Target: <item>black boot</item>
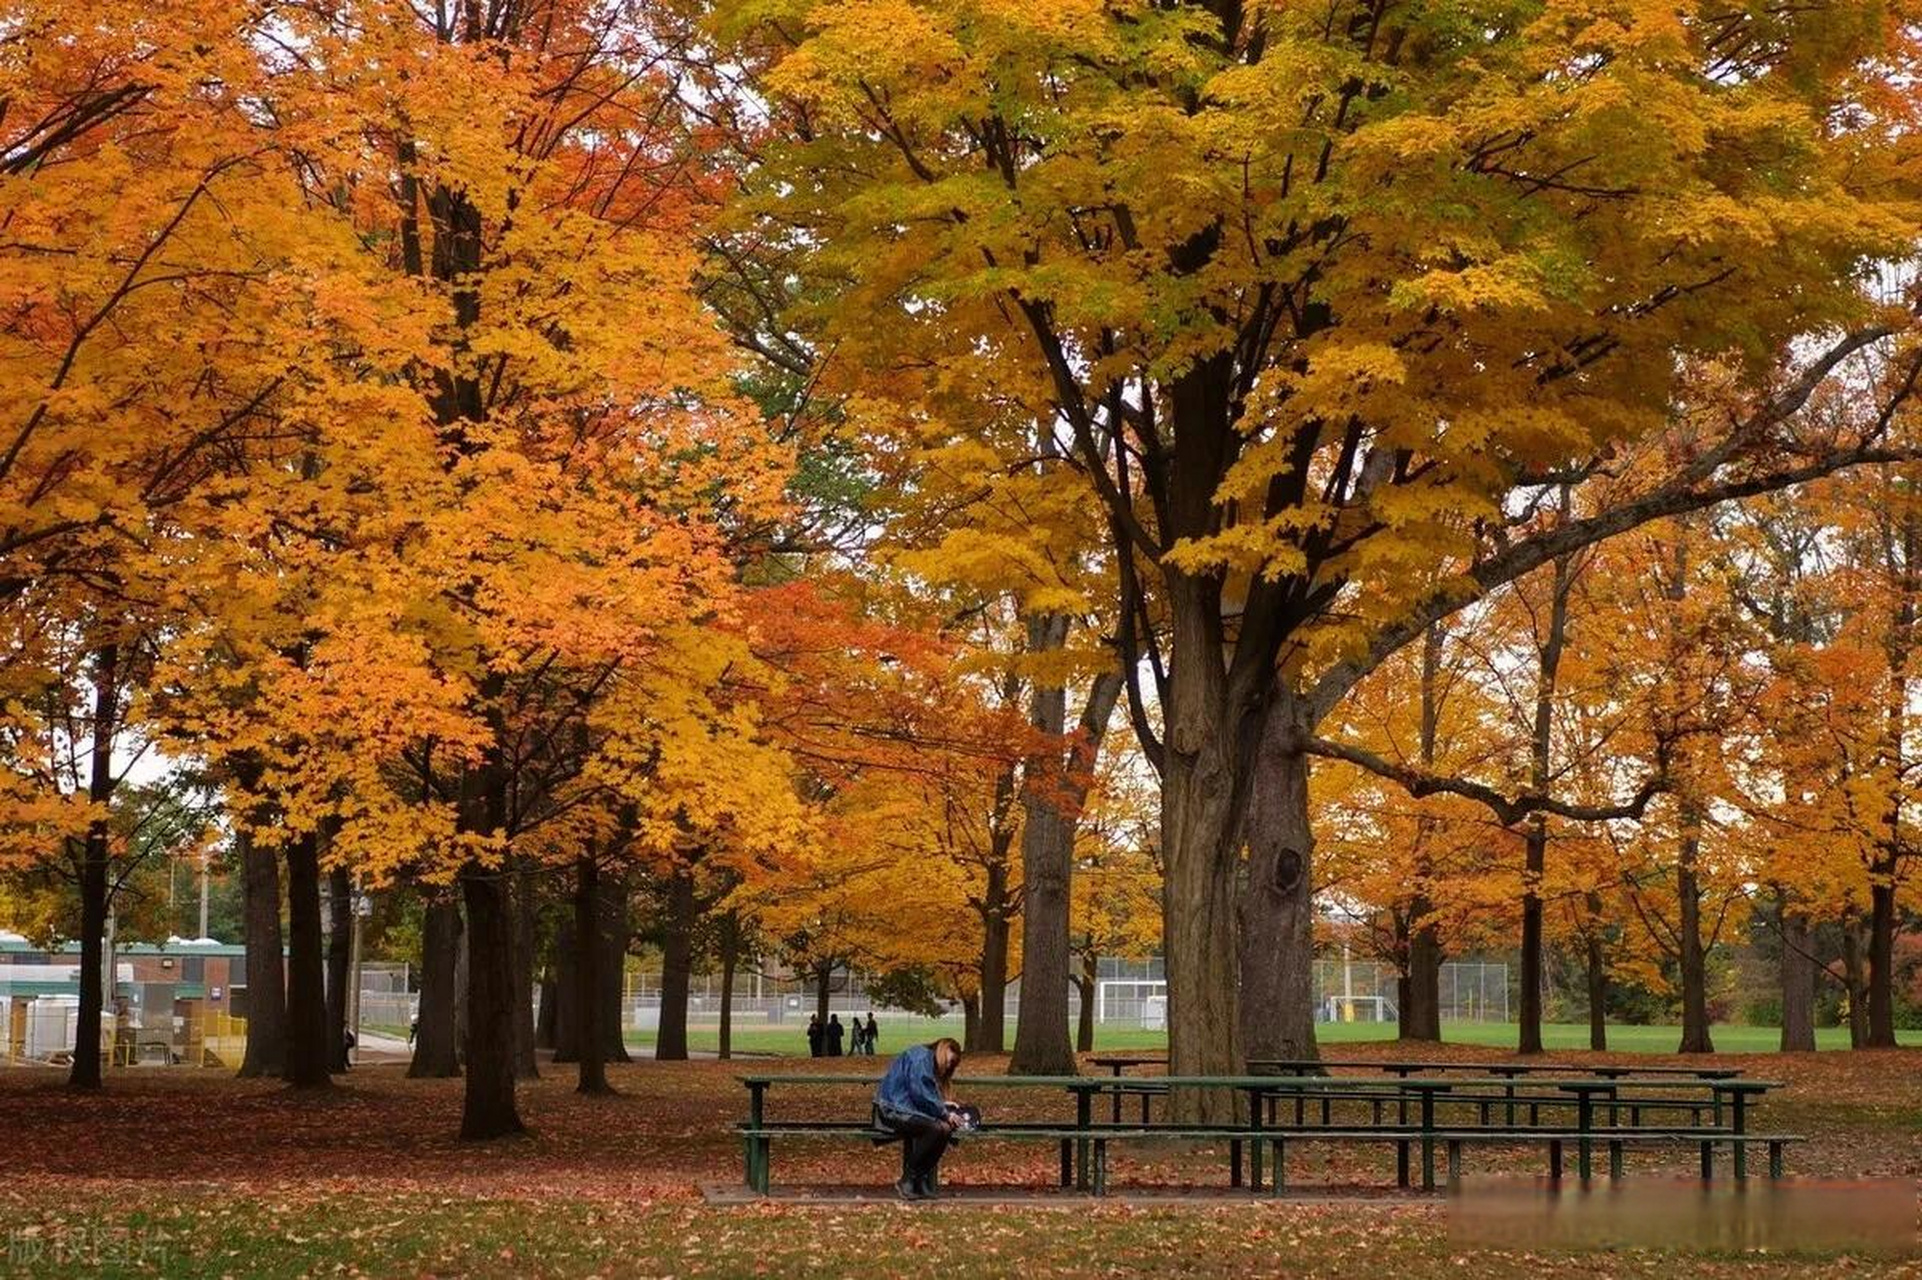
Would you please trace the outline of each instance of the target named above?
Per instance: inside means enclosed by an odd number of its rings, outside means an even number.
[[[918,1179],[905,1176],[894,1185],[901,1199],[908,1201],[913,1201],[925,1198],[920,1189]]]
[[[913,1182],[917,1193],[914,1198],[926,1200],[937,1199],[939,1194],[937,1187],[936,1174],[934,1170],[928,1170],[919,1173],[914,1177]]]

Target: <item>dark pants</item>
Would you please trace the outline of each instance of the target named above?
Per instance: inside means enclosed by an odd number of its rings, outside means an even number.
[[[951,1132],[946,1124],[928,1118],[889,1111],[883,1113],[883,1119],[888,1128],[901,1136],[903,1145],[903,1176],[916,1179],[926,1179],[934,1174],[950,1142]]]

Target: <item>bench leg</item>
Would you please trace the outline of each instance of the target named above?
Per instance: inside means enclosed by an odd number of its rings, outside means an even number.
[[[1099,1198],[1107,1195],[1107,1141],[1098,1139],[1094,1143],[1094,1159],[1093,1194]]]
[[[1592,1140],[1584,1136],[1577,1140],[1577,1174],[1579,1181],[1585,1184],[1591,1180],[1592,1174]]]
[[[1448,1180],[1451,1187],[1457,1185],[1460,1181],[1462,1173],[1462,1142],[1458,1139],[1450,1139],[1447,1143],[1447,1158]]]
[[[1780,1142],[1769,1142],[1768,1147],[1768,1159],[1769,1177],[1773,1180],[1782,1178],[1784,1174],[1784,1144]]]
[[[1732,1144],[1732,1158],[1734,1177],[1738,1182],[1746,1180],[1747,1176],[1747,1143],[1735,1140]]]
[[[1558,1140],[1549,1142],[1549,1173],[1552,1181],[1559,1183],[1563,1177],[1563,1144]]]
[[[1073,1186],[1074,1176],[1074,1159],[1073,1140],[1063,1138],[1060,1143],[1060,1186],[1065,1189]]]
[[[1285,1140],[1276,1137],[1271,1143],[1272,1148],[1270,1178],[1270,1195],[1280,1195],[1285,1187]]]
[[[1436,1166],[1434,1144],[1434,1137],[1425,1133],[1421,1141],[1422,1151],[1422,1186],[1424,1191],[1432,1191],[1436,1189]]]
[[[1400,1189],[1407,1189],[1410,1185],[1410,1144],[1405,1140],[1397,1143],[1397,1184]]]
[[[1618,1180],[1623,1177],[1624,1153],[1624,1144],[1619,1141],[1611,1141],[1609,1145],[1609,1166],[1611,1179]]]
[[[1230,1147],[1231,1169],[1231,1187],[1238,1188],[1243,1185],[1243,1144],[1241,1138],[1231,1139]]]
[[[1700,1174],[1703,1181],[1712,1181],[1714,1174],[1714,1157],[1713,1142],[1705,1141],[1700,1144]]]
[[[1091,1145],[1088,1139],[1076,1139],[1076,1163],[1075,1186],[1079,1191],[1087,1191],[1091,1189]]]
[[[1265,1144],[1259,1136],[1249,1139],[1248,1161],[1249,1165],[1249,1180],[1251,1190],[1258,1192],[1263,1188]]]

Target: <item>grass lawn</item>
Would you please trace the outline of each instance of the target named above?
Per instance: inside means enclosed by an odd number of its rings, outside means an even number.
[[[758,1021],[735,1025],[732,1047],[743,1053],[803,1056],[807,1053],[804,1018],[771,1025]],[[962,1037],[962,1024],[959,1018],[933,1019],[877,1014],[881,1029],[880,1054],[896,1053],[904,1044],[944,1036]],[[1635,1053],[1673,1053],[1680,1038],[1678,1026],[1610,1026],[1610,1050]],[[1515,1024],[1488,1022],[1447,1022],[1442,1029],[1445,1043],[1512,1049],[1517,1041]],[[1724,1025],[1713,1029],[1717,1050],[1735,1053],[1773,1052],[1779,1043],[1778,1028]],[[1321,1044],[1329,1046],[1393,1041],[1396,1029],[1393,1023],[1353,1022],[1319,1024],[1317,1031]],[[1166,1050],[1166,1033],[1123,1027],[1097,1027],[1096,1051]],[[1545,1024],[1544,1041],[1550,1050],[1587,1050],[1589,1036],[1587,1023]],[[718,1025],[695,1022],[689,1027],[690,1049],[712,1053],[718,1046]],[[1847,1049],[1846,1027],[1819,1028],[1818,1049]],[[627,1043],[637,1048],[652,1049],[653,1031],[630,1032]],[[1897,1040],[1906,1045],[1922,1045],[1922,1032],[1901,1032]]]
[[[738,1183],[741,1154],[731,1127],[745,1109],[733,1062],[617,1064],[614,1099],[575,1095],[571,1069],[549,1066],[520,1092],[528,1136],[474,1147],[456,1142],[461,1082],[406,1079],[398,1065],[360,1069],[317,1096],[197,1069],[122,1069],[99,1096],[72,1096],[52,1071],[0,1071],[0,1275],[47,1276],[819,1276],[1302,1276],[1519,1278],[1552,1273],[1660,1277],[1922,1275],[1919,1264],[1833,1254],[1781,1257],[1640,1250],[1546,1254],[1451,1244],[1445,1203],[1381,1200],[1393,1159],[1381,1150],[1309,1149],[1294,1168],[1296,1186],[1323,1184],[1370,1196],[1338,1205],[1307,1200],[997,1207],[880,1204],[846,1207],[705,1204],[701,1185]],[[1811,1137],[1790,1156],[1792,1174],[1922,1177],[1922,1052],[1723,1056],[1784,1085],[1755,1122]],[[776,1154],[776,1184],[886,1185],[897,1157],[863,1143],[795,1141]],[[1054,1155],[1027,1143],[966,1143],[943,1168],[948,1186],[1045,1185]],[[1118,1186],[1225,1183],[1221,1150],[1173,1146],[1136,1148],[1115,1162]],[[797,1118],[842,1118],[865,1105],[860,1091],[789,1093],[775,1112]],[[1540,1156],[1486,1152],[1470,1170],[1535,1171]],[[1632,1176],[1685,1171],[1690,1153],[1632,1158]],[[1038,1103],[999,1092],[996,1109],[1060,1104],[1056,1092]],[[1503,1055],[1470,1045],[1429,1051],[1469,1060]],[[968,1071],[1003,1071],[1006,1061],[975,1055]],[[1357,1045],[1356,1055],[1389,1056],[1391,1046]]]

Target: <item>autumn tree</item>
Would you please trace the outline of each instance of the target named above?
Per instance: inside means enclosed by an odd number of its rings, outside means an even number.
[[[1111,550],[1167,614],[1167,644],[1124,654],[1125,670],[1157,669],[1161,729],[1142,744],[1161,769],[1173,1069],[1204,1074],[1231,1071],[1240,1055],[1295,1057],[1313,1050],[1308,994],[1312,882],[1305,740],[1365,671],[1464,602],[1584,544],[1644,521],[1878,456],[1882,437],[1808,432],[1796,412],[1833,364],[1890,331],[1853,286],[1861,262],[1907,248],[1897,144],[1880,124],[1904,109],[1881,89],[1909,47],[1870,7],[1811,15],[1633,8],[1605,16],[1559,9],[1480,15],[1362,3],[1342,10],[1203,2],[1158,6],[786,2],[718,4],[722,28],[753,67],[779,134],[743,207],[793,231],[840,296],[804,317],[845,360],[932,372],[992,360],[1048,423],[1110,520]],[[1705,446],[1614,508],[1532,538],[1508,523],[1509,505],[1561,476],[1586,477],[1670,420],[1693,355],[1730,359],[1754,391],[1748,408]],[[1770,361],[1789,339],[1826,333],[1820,358],[1781,378]]]

